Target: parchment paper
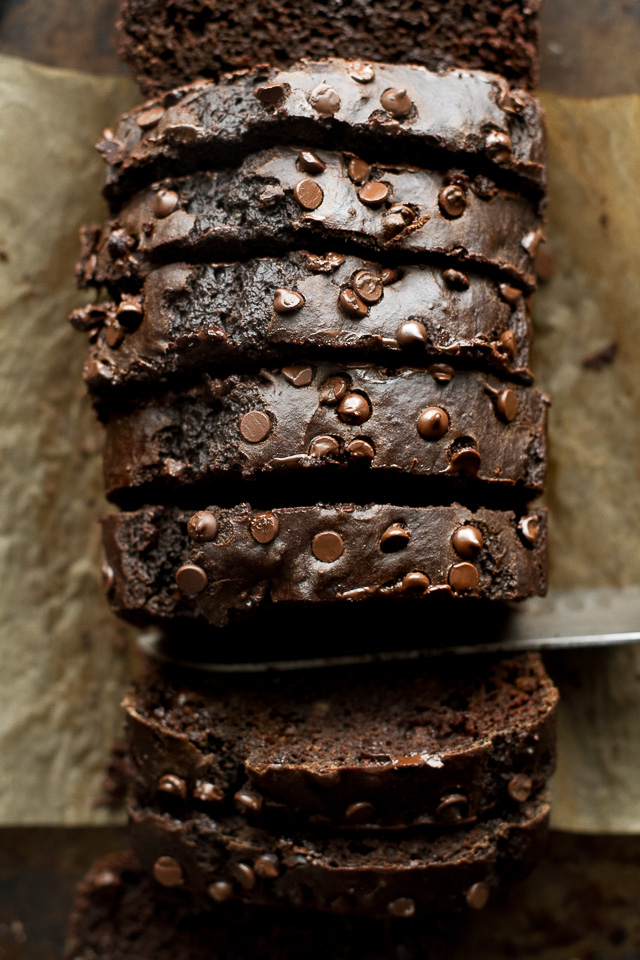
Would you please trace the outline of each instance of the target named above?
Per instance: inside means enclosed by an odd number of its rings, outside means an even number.
[[[83,301],[72,285],[79,223],[105,215],[98,193],[103,165],[92,148],[101,130],[138,99],[130,81],[93,77],[36,66],[17,59],[0,58],[0,406],[2,417],[0,531],[0,823],[81,824],[103,822],[111,815],[95,806],[109,744],[120,729],[119,701],[131,671],[131,633],[110,614],[97,580],[102,557],[95,519],[103,510],[99,456],[101,439],[79,378],[86,344],[66,323],[68,311]],[[588,101],[546,96],[550,141],[550,220],[547,233],[557,272],[536,297],[536,367],[539,383],[553,394],[549,503],[551,507],[554,586],[640,585],[640,284],[637,261],[640,244],[640,118],[638,97]],[[559,766],[554,785],[554,826],[590,832],[639,830],[640,654],[627,650],[553,655],[548,664],[561,689]],[[618,356],[596,372],[581,361],[616,341]]]

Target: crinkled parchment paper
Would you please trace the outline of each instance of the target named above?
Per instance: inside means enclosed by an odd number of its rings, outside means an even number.
[[[83,823],[104,821],[109,814],[95,806],[108,745],[120,730],[119,700],[130,672],[129,633],[110,613],[97,581],[101,558],[96,518],[103,510],[99,459],[101,439],[79,378],[86,344],[65,322],[68,311],[83,301],[72,285],[79,223],[104,216],[99,194],[102,165],[92,146],[102,129],[137,100],[130,81],[90,77],[0,57],[0,338],[0,403],[2,411],[0,582],[0,823]],[[549,503],[551,507],[554,586],[640,585],[640,270],[640,101],[633,97],[585,101],[546,96],[550,141],[550,200],[548,237],[557,272],[536,297],[538,383],[553,393]],[[633,649],[554,655],[548,663],[561,688],[559,767],[554,784],[554,820],[556,827],[588,831],[640,829],[640,655]],[[617,342],[617,357],[597,371],[581,361]]]

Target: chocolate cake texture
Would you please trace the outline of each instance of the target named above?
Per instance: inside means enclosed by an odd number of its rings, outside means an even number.
[[[150,272],[139,294],[119,298],[118,302],[91,304],[72,315],[74,326],[89,333],[90,347],[83,378],[99,405],[115,403],[120,397],[192,380],[205,371],[288,360],[294,363],[313,357],[385,357],[391,362],[410,361],[426,365],[436,362],[489,369],[524,382],[530,382],[529,360],[530,322],[524,296],[517,288],[456,270],[410,265],[391,268],[355,257],[332,253],[317,255],[304,251],[242,263],[193,265],[178,262]]]
[[[470,510],[459,505],[421,507],[339,505],[256,509],[244,504],[228,509],[213,506],[193,512],[174,507],[154,507],[108,515],[102,522],[108,569],[107,588],[111,604],[118,614],[137,623],[170,625],[172,621],[203,618],[219,627],[231,616],[272,604],[316,604],[372,599],[409,600],[430,595],[511,600],[546,592],[546,513],[542,509],[517,515],[510,511]],[[388,638],[392,647],[398,638]]]
[[[377,158],[411,160],[423,167],[435,164],[472,165],[499,178],[501,169],[515,175],[512,182],[540,191],[545,182],[545,134],[540,101],[525,92],[513,92],[503,79],[488,73],[453,70],[434,73],[422,67],[385,63],[368,63],[331,59],[319,62],[305,61],[286,70],[265,67],[222,77],[218,83],[199,82],[177,89],[124,115],[114,131],[108,131],[97,147],[108,163],[104,192],[116,210],[122,198],[158,179],[199,170],[228,167],[264,146],[287,145],[299,141],[313,147],[369,152]]]
[[[462,170],[437,171],[399,164],[387,165],[328,150],[313,150],[312,170],[305,158],[309,152],[304,145],[266,149],[243,160],[239,167],[195,173],[185,177],[167,178],[133,196],[109,222],[84,228],[82,254],[77,276],[80,286],[105,285],[110,289],[133,290],[156,264],[178,260],[197,262],[272,254],[311,245],[344,253],[394,256],[394,264],[403,257],[463,269],[472,265],[530,291],[535,284],[534,259],[542,237],[538,204],[521,193],[501,188],[482,174],[471,178]]]
[[[398,835],[417,824],[463,830],[481,818],[514,811],[543,788],[554,769],[556,692],[537,655],[528,654],[500,659],[441,657],[436,661],[398,662],[284,672],[273,676],[267,687],[263,675],[209,676],[167,667],[149,670],[125,700],[132,767],[131,792],[139,805],[181,817],[194,810],[217,818],[238,812],[251,822],[277,829],[292,823],[338,827],[351,831],[398,828]]]
[[[243,5],[234,0],[176,0],[168,6],[164,0],[123,0],[118,28],[119,54],[128,64],[138,85],[147,96],[161,93],[202,76],[217,79],[225,72],[264,63],[287,65],[303,57],[340,57],[425,65],[434,71],[453,66],[499,73],[516,86],[533,87],[538,76],[539,11],[542,0],[477,0],[472,5],[462,0],[426,0],[418,5],[412,0],[398,0],[392,4],[378,0],[335,0],[331,5],[315,0],[302,0],[294,5],[272,0],[259,0]]]

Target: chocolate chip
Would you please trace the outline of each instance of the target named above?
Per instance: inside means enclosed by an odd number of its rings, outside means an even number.
[[[464,525],[457,529],[452,538],[452,543],[454,548],[459,555],[465,558],[474,558],[482,548],[484,543],[482,532],[477,527],[470,525]]]
[[[186,595],[193,595],[201,592],[206,587],[208,580],[206,572],[196,564],[191,563],[187,563],[179,568],[175,576],[176,583],[181,592]]]
[[[101,585],[104,592],[108,594],[113,589],[115,582],[115,576],[113,568],[107,563],[103,563],[101,569]]]
[[[522,295],[522,291],[514,286],[504,283],[499,284],[499,291],[502,297],[509,305],[514,306]]]
[[[224,798],[224,793],[220,788],[209,782],[203,781],[197,781],[194,787],[192,794],[195,800],[203,802],[221,802]]]
[[[539,518],[534,515],[530,515],[520,519],[518,523],[518,530],[522,538],[525,542],[527,546],[532,547],[536,545],[540,530]]]
[[[321,174],[326,168],[325,163],[316,156],[316,154],[308,150],[302,150],[299,154],[297,161],[298,169],[304,172],[315,174]]]
[[[347,393],[338,404],[338,416],[344,422],[349,424],[358,425],[367,421],[371,415],[371,408],[367,399],[359,393]]]
[[[419,321],[406,321],[398,327],[396,334],[396,341],[400,347],[409,347],[418,344],[425,344],[429,341],[427,331],[423,323]]]
[[[457,472],[473,476],[477,474],[481,464],[481,456],[478,450],[471,446],[458,446],[449,450],[449,457],[452,469]]]
[[[157,125],[164,115],[164,108],[158,105],[142,111],[136,115],[136,124],[143,130],[147,130]]]
[[[115,165],[121,163],[124,156],[124,144],[118,140],[111,137],[100,140],[96,145],[96,148],[106,163]]]
[[[510,330],[506,330],[499,336],[499,348],[512,358],[516,357],[517,351],[517,344],[514,331]]]
[[[318,533],[313,539],[312,544],[312,551],[314,555],[319,561],[326,562],[332,562],[339,558],[343,552],[344,546],[343,540],[338,532],[329,530]]]
[[[275,312],[283,314],[293,312],[303,307],[305,303],[305,298],[299,292],[278,288],[275,292],[273,304]]]
[[[470,282],[467,276],[460,271],[451,268],[443,271],[443,278],[448,286],[453,289],[461,291],[469,288]]]
[[[274,879],[278,877],[280,872],[280,864],[277,855],[267,853],[262,855],[255,860],[253,866],[255,874],[262,879]]]
[[[351,77],[356,81],[360,83],[368,83],[373,81],[375,77],[375,71],[373,66],[371,63],[360,61],[355,61],[350,64],[348,72]]]
[[[192,516],[189,520],[187,526],[187,530],[191,539],[197,542],[209,542],[215,538],[218,528],[218,523],[216,517],[211,513],[207,511],[200,511]]]
[[[153,208],[153,212],[156,218],[161,219],[168,217],[176,209],[179,200],[178,195],[175,191],[169,190],[159,190],[154,197]]]
[[[468,801],[467,797],[461,794],[453,793],[444,796],[436,809],[436,814],[444,823],[451,824],[457,823],[467,818],[468,814]]]
[[[309,447],[309,455],[315,457],[319,458],[327,456],[335,458],[339,452],[339,443],[335,438],[329,435],[322,435],[313,439]]]
[[[415,220],[415,215],[412,210],[408,206],[400,204],[395,204],[388,209],[383,218],[382,229],[384,238],[388,240],[401,232]]]
[[[254,95],[264,106],[276,106],[282,102],[285,98],[286,92],[284,84],[275,82],[264,84],[254,90]]]
[[[258,410],[252,410],[245,414],[240,421],[240,431],[243,437],[247,442],[254,443],[258,443],[264,441],[271,431],[271,421],[269,417],[265,412]]]
[[[117,349],[124,340],[126,332],[122,326],[116,321],[112,321],[107,324],[105,334],[105,343],[112,349]]]
[[[430,365],[427,369],[427,373],[437,382],[443,383],[450,382],[456,372],[451,365],[444,363],[436,363]]]
[[[208,895],[216,902],[221,903],[230,899],[233,895],[233,888],[230,883],[223,881],[218,881],[209,885],[207,889]]]
[[[382,270],[379,275],[380,280],[384,287],[392,284],[398,280],[399,276],[398,271],[392,268],[387,267]]]
[[[250,529],[252,537],[259,543],[264,544],[272,542],[278,533],[279,527],[279,522],[277,518],[273,513],[265,511],[260,511],[253,516],[250,523]]]
[[[367,316],[369,311],[367,306],[359,296],[351,289],[348,288],[341,291],[338,300],[339,307],[346,315],[354,318],[361,319]]]
[[[297,201],[304,210],[315,210],[322,202],[324,198],[323,192],[318,183],[309,178],[303,178],[294,186],[294,195]]]
[[[490,892],[488,884],[484,882],[479,882],[472,885],[466,892],[466,901],[469,907],[473,909],[482,909],[488,901]]]
[[[357,295],[367,304],[372,305],[380,301],[383,295],[383,289],[382,284],[378,277],[368,270],[362,270],[357,272],[353,279],[353,287]]]
[[[239,862],[231,865],[231,873],[240,885],[247,891],[252,890],[255,885],[256,881],[255,873],[249,864]]]
[[[428,592],[430,585],[429,577],[421,571],[411,571],[404,576],[401,585],[401,592],[414,596],[423,596]]]
[[[385,553],[395,553],[406,548],[411,538],[410,531],[400,523],[393,523],[382,533],[380,541],[381,550]]]
[[[330,406],[336,404],[341,400],[345,394],[348,386],[347,382],[344,378],[337,376],[329,378],[325,381],[320,389],[320,402]]]
[[[107,246],[110,255],[113,259],[117,259],[123,257],[127,254],[129,243],[129,237],[125,230],[121,229],[118,229],[113,231],[109,238]]]
[[[479,577],[477,568],[472,564],[468,562],[460,562],[452,566],[449,572],[449,583],[453,590],[457,592],[463,592],[473,589],[477,585]]]
[[[359,188],[358,195],[361,202],[367,206],[374,208],[380,207],[389,198],[389,188],[383,182],[377,181],[370,181]]]
[[[516,774],[510,781],[508,785],[508,793],[512,800],[519,803],[524,803],[529,798],[533,786],[531,777],[525,774]]]
[[[433,406],[425,409],[420,414],[417,421],[417,428],[419,433],[424,439],[433,440],[437,440],[443,437],[447,432],[449,428],[449,418],[446,412],[441,408]]]
[[[356,438],[348,442],[345,446],[345,451],[350,458],[357,460],[370,461],[374,459],[375,455],[375,450],[371,443],[360,438]]]
[[[375,816],[375,808],[369,801],[361,801],[350,804],[346,809],[344,814],[346,822],[353,824],[362,824],[371,823]]]
[[[394,117],[399,118],[406,116],[411,111],[413,104],[404,88],[389,88],[382,93],[381,98],[381,103],[384,109]]]
[[[529,232],[522,240],[521,243],[522,246],[531,258],[535,258],[540,244],[544,238],[542,233],[538,230]]]
[[[507,388],[500,391],[494,399],[495,407],[497,413],[501,419],[507,422],[511,422],[517,416],[518,410],[518,400],[513,390]]]
[[[486,146],[495,159],[503,162],[511,159],[512,153],[512,140],[505,132],[495,130],[490,132],[485,141]]]
[[[182,799],[186,799],[187,793],[187,788],[184,780],[172,774],[167,774],[160,779],[158,783],[158,790],[163,793]]]
[[[348,174],[350,179],[357,184],[363,184],[368,180],[371,174],[371,167],[369,164],[357,157],[352,157],[348,164]]]
[[[161,856],[155,862],[153,868],[153,874],[157,882],[166,887],[177,887],[183,885],[184,881],[184,877],[182,869],[178,861],[169,856]]]
[[[416,907],[413,899],[405,897],[401,897],[394,900],[389,903],[387,908],[390,915],[396,918],[409,918],[414,916]]]
[[[460,217],[466,208],[467,204],[466,195],[463,189],[459,185],[451,184],[442,188],[439,193],[438,200],[441,212],[446,218],[453,219]]]
[[[141,323],[143,316],[143,307],[139,300],[135,299],[123,299],[116,309],[116,316],[119,324],[128,331],[135,330]]]
[[[281,369],[282,376],[290,383],[294,386],[299,388],[307,386],[312,382],[313,376],[313,369],[311,366],[302,364],[287,365]]]
[[[234,801],[237,809],[244,813],[248,811],[255,814],[259,814],[262,809],[262,798],[256,794],[246,790],[241,789],[236,792],[234,796]]]
[[[339,110],[341,103],[340,97],[335,89],[323,81],[310,93],[309,100],[311,105],[316,112],[323,116],[332,116]]]
[[[309,270],[314,273],[331,273],[345,262],[345,257],[337,253],[330,252],[323,255],[318,255],[306,253],[304,254]]]

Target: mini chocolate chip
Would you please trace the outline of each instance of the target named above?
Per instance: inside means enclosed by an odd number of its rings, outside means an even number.
[[[252,890],[255,885],[256,881],[255,873],[249,864],[239,862],[231,865],[230,869],[232,874],[238,883],[247,891]]]
[[[309,178],[303,178],[294,186],[294,196],[301,207],[306,210],[314,210],[322,203],[324,196],[322,189],[317,182]]]
[[[143,316],[143,311],[142,304],[136,299],[123,299],[116,309],[116,314],[119,324],[128,331],[135,330],[141,323]]]
[[[522,240],[521,243],[522,246],[531,258],[535,258],[538,251],[539,246],[543,239],[543,234],[538,230],[529,232]]]
[[[275,292],[273,304],[275,312],[283,314],[293,312],[303,307],[305,303],[305,298],[299,292],[278,288]]]
[[[274,879],[278,877],[280,872],[280,864],[277,855],[267,853],[262,855],[255,860],[253,866],[255,874],[262,879]]]
[[[331,273],[345,262],[345,257],[337,253],[329,252],[323,255],[318,255],[306,253],[304,254],[309,270],[314,273]]]
[[[497,413],[501,419],[511,423],[517,415],[518,411],[518,400],[514,391],[508,388],[500,391],[495,398],[495,408]]]
[[[211,513],[207,511],[200,511],[192,516],[189,520],[187,526],[187,531],[191,539],[197,542],[209,542],[215,538],[218,528],[218,523],[216,517]]]
[[[361,801],[350,804],[346,809],[344,815],[346,822],[353,824],[360,824],[371,823],[375,816],[375,808],[369,801]]]
[[[384,109],[394,117],[399,118],[406,116],[411,111],[413,104],[405,89],[401,88],[398,89],[390,88],[383,92],[381,96],[381,103]]]
[[[357,184],[363,184],[368,180],[371,174],[371,167],[369,164],[357,157],[353,157],[349,160],[348,167],[348,174],[350,179]]]
[[[510,330],[506,330],[499,336],[499,348],[512,358],[516,357],[517,351],[517,345],[514,331]]]
[[[206,572],[196,564],[191,563],[187,563],[179,568],[175,576],[176,583],[181,592],[186,595],[193,595],[201,592],[206,587],[208,580]]]
[[[373,81],[375,77],[375,71],[373,66],[371,63],[360,61],[355,61],[350,64],[348,72],[351,77],[356,81],[360,83],[368,83]]]
[[[381,548],[384,553],[395,553],[406,548],[411,538],[410,531],[400,523],[393,523],[381,534],[380,543]]]
[[[161,219],[168,217],[176,209],[179,200],[178,195],[175,191],[169,190],[159,190],[155,196],[153,204],[153,212],[156,218]]]
[[[233,895],[233,888],[230,883],[223,881],[218,881],[209,885],[207,889],[208,895],[216,902],[221,903],[230,899]]]
[[[309,447],[309,455],[315,457],[319,458],[327,456],[336,458],[339,452],[339,443],[335,438],[329,435],[321,435],[313,439]]]
[[[257,814],[261,812],[262,808],[262,801],[261,797],[246,790],[238,790],[234,796],[234,801],[237,808],[243,813],[247,811]]]
[[[473,909],[482,909],[488,901],[490,892],[488,884],[484,882],[479,882],[472,885],[466,892],[466,901],[469,907]]]
[[[465,819],[468,814],[468,800],[466,796],[454,793],[444,796],[436,809],[436,815],[444,822],[448,824],[453,824]]]
[[[195,800],[203,802],[221,802],[224,798],[224,792],[218,786],[206,781],[197,781],[194,787],[192,794]]]
[[[125,230],[120,229],[114,230],[109,238],[107,246],[110,255],[113,259],[117,259],[123,257],[127,254],[129,243],[129,237]]]
[[[164,115],[164,108],[160,106],[155,106],[139,112],[136,117],[136,124],[143,130],[147,130],[157,125]]]
[[[284,84],[275,82],[276,83],[267,83],[262,85],[254,90],[254,95],[264,106],[276,106],[284,100],[286,93]]]
[[[374,208],[382,206],[389,197],[389,188],[383,182],[377,181],[370,181],[362,186],[358,191],[358,195],[361,202],[367,206]]]
[[[430,365],[427,369],[427,373],[437,382],[443,383],[450,382],[455,374],[455,370],[451,365],[444,363],[436,363]]]
[[[367,304],[372,305],[380,301],[383,295],[383,287],[379,278],[369,270],[359,270],[353,278],[353,287],[357,295]]]
[[[105,343],[112,349],[117,349],[125,339],[126,332],[122,326],[116,321],[112,321],[107,324],[105,334]]]
[[[258,443],[264,441],[271,431],[271,421],[268,415],[264,411],[256,410],[252,410],[245,414],[240,421],[240,431],[243,437],[247,442],[254,443]]]
[[[396,341],[400,347],[409,347],[418,344],[425,344],[429,341],[427,331],[423,323],[419,321],[406,321],[398,327],[396,334]]]
[[[153,868],[153,874],[157,882],[166,887],[177,887],[183,885],[184,879],[182,868],[177,860],[169,856],[161,856],[155,862]]]
[[[282,368],[281,371],[283,377],[294,386],[299,388],[307,386],[312,382],[313,376],[313,369],[311,366],[302,364],[293,364]]]
[[[345,451],[350,458],[357,460],[370,461],[374,459],[375,455],[375,451],[370,442],[360,438],[356,438],[348,442],[345,446]]]
[[[470,281],[466,275],[460,271],[450,268],[443,271],[443,278],[448,286],[453,289],[461,291],[468,289],[470,285]]]
[[[453,184],[441,188],[438,198],[440,209],[443,215],[448,218],[453,219],[460,217],[466,208],[467,204],[466,195],[463,189],[459,185]]]
[[[380,280],[384,287],[392,284],[398,280],[399,276],[398,271],[392,268],[386,267],[380,272],[379,276]]]
[[[253,537],[258,543],[265,544],[272,542],[278,533],[279,527],[279,522],[277,518],[273,513],[265,511],[260,511],[253,516],[250,523],[250,530]]]
[[[512,140],[505,132],[495,130],[490,132],[485,141],[488,149],[497,161],[505,161],[510,159],[512,155]]]
[[[297,161],[298,170],[313,174],[321,174],[326,168],[325,163],[316,156],[316,154],[309,150],[302,150],[299,154]]]
[[[430,585],[430,580],[427,575],[420,571],[411,571],[404,576],[401,585],[401,591],[410,595],[419,596],[423,596],[428,592]]]
[[[425,409],[420,414],[417,421],[417,428],[419,433],[424,439],[433,440],[437,440],[443,437],[447,432],[449,428],[449,418],[446,412],[441,408],[433,406]]]
[[[323,81],[309,94],[309,101],[314,110],[323,116],[332,116],[339,110],[341,103],[340,97],[336,90]]]
[[[479,577],[477,568],[472,564],[468,562],[461,562],[453,565],[450,569],[448,579],[450,585],[455,592],[462,592],[470,590],[476,587]]]
[[[413,899],[406,897],[402,897],[391,901],[388,905],[388,911],[394,918],[409,918],[415,915],[415,902]]]
[[[518,301],[522,295],[522,291],[519,289],[509,284],[501,283],[499,286],[499,291],[502,297],[509,305],[514,306]]]
[[[508,793],[512,800],[519,803],[524,803],[529,797],[531,793],[533,784],[531,777],[525,774],[516,774],[510,781],[508,785]]]
[[[158,785],[158,790],[169,795],[177,797],[183,800],[187,797],[187,789],[185,781],[181,778],[172,774],[168,774],[160,778]]]
[[[341,310],[347,315],[354,318],[361,319],[367,316],[369,311],[367,306],[359,296],[351,289],[348,288],[341,291],[338,299],[338,303]]]
[[[449,451],[449,456],[452,468],[458,472],[473,476],[477,474],[481,464],[481,456],[478,450],[473,447],[470,446],[466,447],[461,447]]]
[[[329,378],[325,381],[320,389],[320,402],[327,405],[332,405],[336,404],[342,399],[346,392],[348,387],[347,382],[344,378],[337,376]]]
[[[529,547],[535,547],[540,531],[540,526],[538,517],[534,515],[530,515],[520,519],[518,523],[518,530],[521,536]]]
[[[328,530],[319,533],[313,538],[312,545],[312,551],[314,555],[319,561],[326,562],[332,562],[339,558],[343,552],[344,546],[343,540],[339,533],[335,531]]]
[[[359,393],[347,393],[339,403],[337,412],[340,419],[344,422],[349,424],[358,425],[367,421],[371,415],[371,407],[367,399]]]
[[[471,525],[465,525],[458,528],[455,532],[452,538],[453,547],[460,556],[466,558],[474,558],[482,548],[484,544],[482,532],[476,527]]]

